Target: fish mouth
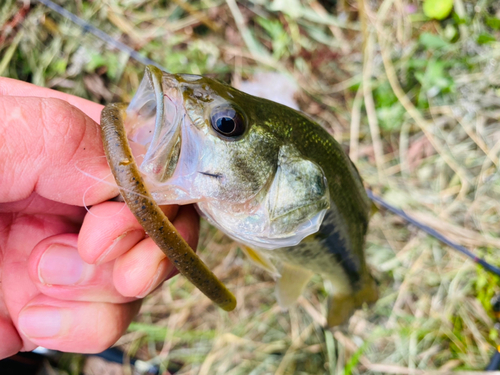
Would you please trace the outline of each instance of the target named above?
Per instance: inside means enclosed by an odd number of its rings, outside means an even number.
[[[193,203],[201,199],[199,194],[193,187],[192,181],[198,173],[197,164],[200,157],[200,135],[186,113],[179,76],[166,73],[153,66],[148,66],[137,91],[127,109],[127,114],[124,124],[131,149],[135,160],[150,192],[157,203],[162,204],[184,204]]]
[[[162,184],[171,178],[175,171],[180,157],[182,140],[181,118],[182,108],[181,94],[176,81],[155,67],[148,66],[143,79],[135,95],[127,109],[127,118],[125,122],[125,127],[131,145],[132,151],[142,173],[151,184]]]

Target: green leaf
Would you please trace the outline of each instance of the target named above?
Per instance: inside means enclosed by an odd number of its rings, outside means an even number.
[[[87,63],[85,68],[87,72],[92,72],[96,70],[98,68],[105,65],[106,64],[106,60],[102,54],[94,51],[92,51],[88,54],[90,54],[90,58],[88,63]]]
[[[427,66],[428,60],[429,59],[415,58],[411,58],[408,63],[409,67],[418,70],[423,70]]]
[[[65,71],[66,73],[67,65],[67,61],[63,59],[58,59],[52,64],[51,68],[58,74],[63,74]]]
[[[344,375],[351,375],[353,372],[353,370],[357,365],[360,359],[366,349],[367,349],[369,342],[365,341],[351,357],[347,363],[346,364],[344,370]]]
[[[485,44],[496,41],[496,38],[490,34],[486,33],[482,33],[478,36],[477,40],[478,44]]]
[[[390,132],[395,131],[400,129],[404,119],[405,111],[404,107],[400,103],[396,103],[389,107],[384,107],[377,109],[377,117],[379,121],[380,126],[382,129]]]
[[[498,330],[495,328],[491,328],[489,334],[489,339],[493,341],[497,340],[497,339],[499,335]]]
[[[267,19],[260,17],[259,16],[256,20],[264,29],[270,37],[272,42],[273,48],[273,54],[274,58],[279,59],[286,53],[290,39],[289,35],[283,27],[283,25],[280,21]]]
[[[500,19],[496,17],[491,17],[487,16],[485,21],[486,25],[493,29],[494,30],[500,30]]]
[[[427,32],[425,32],[421,34],[419,38],[419,42],[424,48],[428,50],[432,50],[442,48],[449,46],[449,43],[447,42],[437,35],[432,34]]]
[[[457,25],[461,25],[469,23],[467,18],[461,18],[458,14],[454,12],[452,16],[453,18],[453,19]]]
[[[423,5],[423,12],[427,17],[435,19],[440,20],[444,19],[449,16],[453,7],[453,0],[426,0]]]

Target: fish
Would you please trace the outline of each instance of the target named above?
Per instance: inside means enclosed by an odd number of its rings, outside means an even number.
[[[304,113],[274,102],[247,94],[219,81],[200,75],[166,73],[153,66],[148,66],[138,89],[127,108],[124,125],[131,151],[153,199],[159,204],[195,204],[201,216],[238,243],[251,261],[276,277],[276,298],[281,307],[287,309],[299,298],[311,277],[317,273],[332,284],[328,305],[327,325],[336,326],[345,323],[355,310],[365,303],[374,303],[378,297],[376,282],[370,273],[364,254],[365,239],[372,205],[366,194],[360,174],[341,146],[326,130]]]

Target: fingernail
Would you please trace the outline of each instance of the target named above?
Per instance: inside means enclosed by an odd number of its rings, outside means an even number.
[[[103,253],[96,261],[96,264],[100,264],[108,261],[109,255],[120,246],[123,247],[130,248],[138,242],[144,237],[144,230],[131,230],[124,233],[117,237],[107,249]]]
[[[85,268],[91,267],[82,260],[76,248],[60,244],[54,244],[49,247],[42,256],[38,268],[38,274],[41,283],[51,285],[73,285],[79,283],[83,277]]]
[[[136,298],[143,298],[155,289],[165,280],[166,276],[170,274],[174,268],[168,259],[164,259],[159,263],[157,271],[148,284],[143,290]]]
[[[32,306],[34,307],[29,307],[22,311],[19,316],[18,323],[20,329],[28,338],[48,338],[56,336],[61,332],[63,312],[59,308],[48,306]]]

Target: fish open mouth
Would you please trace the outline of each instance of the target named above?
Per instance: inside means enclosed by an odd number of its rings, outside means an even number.
[[[197,203],[200,212],[215,225],[237,240],[255,247],[270,249],[295,245],[305,237],[317,231],[324,217],[328,200],[328,189],[323,195],[321,188],[313,198],[308,192],[299,196],[300,191],[309,191],[307,186],[318,186],[315,176],[323,176],[320,168],[310,161],[304,160],[290,147],[280,146],[280,153],[274,162],[279,163],[280,179],[272,167],[265,169],[268,164],[262,157],[252,162],[264,166],[252,169],[249,164],[238,162],[233,155],[239,155],[237,146],[252,155],[252,147],[245,144],[236,145],[211,133],[210,110],[229,100],[211,92],[213,97],[198,100],[199,95],[210,91],[198,82],[202,77],[194,75],[168,74],[149,66],[139,87],[126,111],[125,130],[136,163],[154,200],[159,204],[181,204]],[[254,187],[255,178],[262,173],[265,178]],[[259,169],[259,173],[248,173],[254,180],[246,178],[246,172]],[[253,137],[264,139],[256,132]],[[297,206],[299,199],[304,204]],[[315,211],[310,214],[307,207]],[[193,87],[198,89],[195,96]],[[287,201],[286,196],[294,196]],[[319,199],[321,204],[313,203]]]
[[[127,109],[127,114],[124,125],[132,152],[136,162],[154,199],[160,204],[186,204],[195,202],[200,199],[200,194],[193,190],[192,181],[197,172],[197,164],[200,152],[199,148],[200,136],[190,121],[185,109],[179,81],[176,75],[167,74],[152,66],[148,66],[138,89]]]
[[[174,172],[179,158],[181,147],[181,130],[179,114],[179,89],[172,84],[166,84],[161,71],[157,69],[148,68],[137,92],[127,109],[127,118],[125,126],[134,155],[142,173],[153,183],[160,184],[171,178]]]

